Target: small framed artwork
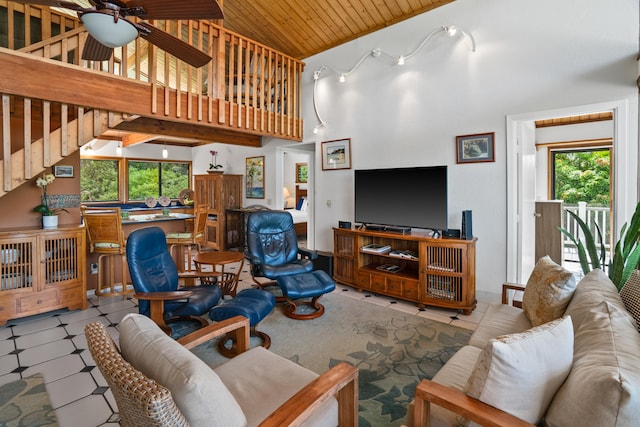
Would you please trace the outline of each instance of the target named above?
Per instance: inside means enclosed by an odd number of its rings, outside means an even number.
[[[63,177],[72,178],[74,175],[74,167],[69,165],[63,165],[65,166],[59,165],[61,166],[54,166],[54,176],[57,177]]]
[[[308,181],[308,164],[306,163],[296,163],[296,183],[307,183]]]
[[[249,198],[263,199],[265,197],[264,176],[264,156],[257,156],[255,157],[250,157],[246,158],[246,197]]]
[[[351,167],[350,138],[345,139],[322,142],[322,169],[327,170],[350,169]]]
[[[492,133],[464,135],[456,137],[456,145],[457,163],[495,162],[494,149],[494,132],[490,132]]]

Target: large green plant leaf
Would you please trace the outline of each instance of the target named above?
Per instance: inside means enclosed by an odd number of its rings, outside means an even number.
[[[622,227],[620,233],[620,237],[615,247],[611,263],[609,269],[609,277],[619,290],[623,287],[633,270],[637,268],[640,261],[640,245],[638,241],[640,237],[640,202],[636,207],[629,224],[625,223]]]
[[[577,247],[580,263],[584,274],[587,274],[592,269],[601,268],[604,263],[605,255],[605,248],[602,239],[601,231],[596,223],[596,229],[600,243],[600,253],[598,250],[593,234],[585,222],[574,212],[567,210],[568,213],[575,219],[581,230],[584,236],[584,243],[579,239],[574,236],[567,230],[563,228],[559,228],[561,232],[568,236]]]
[[[579,241],[567,230],[559,226],[559,230],[571,240],[577,248],[578,252],[579,261],[584,274],[586,275],[590,270],[590,265],[587,258],[586,252],[584,246],[581,241]]]

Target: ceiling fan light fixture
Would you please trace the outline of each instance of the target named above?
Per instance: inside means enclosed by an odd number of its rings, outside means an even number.
[[[108,47],[113,48],[123,46],[136,39],[138,35],[138,29],[131,23],[123,18],[115,18],[112,14],[100,12],[84,12],[80,18],[88,32],[100,43]]]

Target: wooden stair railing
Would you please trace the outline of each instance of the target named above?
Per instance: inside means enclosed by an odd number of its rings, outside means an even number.
[[[122,115],[96,110],[85,111],[84,107],[72,107],[72,112],[67,104],[57,104],[53,106],[51,102],[35,100],[2,94],[2,102],[0,110],[2,117],[2,163],[0,163],[0,197],[16,188],[79,149],[83,145],[105,132],[108,128],[117,126],[123,119]],[[32,142],[33,129],[39,134]],[[51,125],[55,116],[56,127]]]

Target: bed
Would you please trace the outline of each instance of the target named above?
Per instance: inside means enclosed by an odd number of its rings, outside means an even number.
[[[307,208],[308,204],[307,195],[307,188],[300,188],[300,185],[296,185],[296,209],[286,209],[292,216],[294,223],[294,228],[298,238],[306,238],[307,232],[308,212]]]

